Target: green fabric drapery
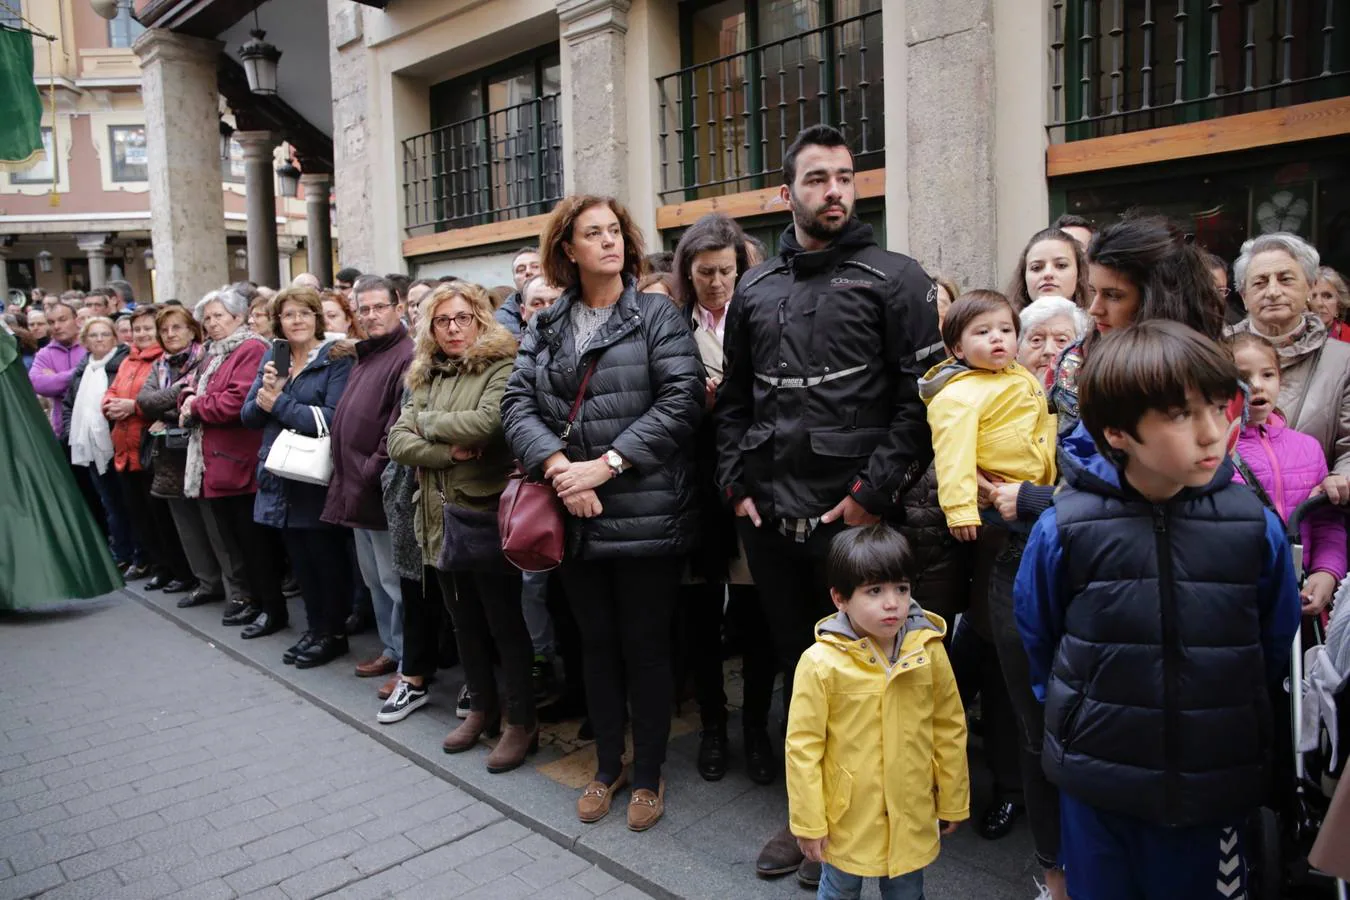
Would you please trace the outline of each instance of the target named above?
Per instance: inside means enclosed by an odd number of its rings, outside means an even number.
[[[12,335],[0,324],[0,610],[49,608],[103,595],[119,589],[124,583],[114,564],[107,542],[77,488],[63,451],[39,405]]]
[[[41,129],[42,103],[34,78],[33,32],[0,27],[0,170],[22,171],[42,160],[45,156]]]

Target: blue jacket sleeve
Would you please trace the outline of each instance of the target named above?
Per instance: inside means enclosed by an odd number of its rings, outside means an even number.
[[[1014,585],[1014,611],[1018,629],[1028,656],[1032,690],[1039,701],[1044,702],[1046,685],[1063,628],[1065,605],[1060,583],[1062,548],[1058,545],[1057,511],[1052,507],[1039,518],[1031,532]]]
[[[263,429],[268,422],[269,414],[257,405],[257,397],[262,385],[264,367],[271,357],[273,351],[270,346],[266,351],[261,361],[255,378],[249,390],[240,415],[241,423],[246,427],[253,429]]]
[[[1266,551],[1262,574],[1258,582],[1258,600],[1260,611],[1263,649],[1268,673],[1273,680],[1278,681],[1285,675],[1292,650],[1292,640],[1301,623],[1301,601],[1284,525],[1272,511],[1266,510]]]

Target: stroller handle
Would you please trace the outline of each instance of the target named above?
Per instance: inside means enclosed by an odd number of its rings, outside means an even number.
[[[1309,515],[1324,507],[1333,505],[1329,497],[1323,493],[1312,497],[1299,504],[1290,515],[1286,528],[1287,534],[1291,541],[1297,542],[1300,538],[1300,527],[1304,519]]]

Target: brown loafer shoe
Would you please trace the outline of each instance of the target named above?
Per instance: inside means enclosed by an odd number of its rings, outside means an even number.
[[[796,840],[787,827],[779,832],[765,845],[756,861],[756,874],[760,877],[776,877],[796,872],[805,859]]]
[[[400,676],[396,673],[385,682],[377,691],[377,697],[382,700],[388,700],[400,680]]]
[[[610,810],[613,794],[628,784],[627,770],[625,769],[612,784],[608,785],[601,781],[593,781],[585,787],[577,802],[577,814],[582,823],[593,823],[605,817]]]
[[[635,790],[631,796],[627,814],[627,824],[631,831],[640,832],[650,829],[661,819],[664,809],[664,795],[665,783],[663,778],[659,782],[658,791],[654,793],[646,789]]]
[[[374,659],[360,663],[355,668],[355,674],[359,677],[378,677],[397,672],[398,662],[384,655],[380,655]]]

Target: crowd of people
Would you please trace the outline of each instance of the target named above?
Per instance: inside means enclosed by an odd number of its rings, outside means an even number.
[[[696,769],[707,781],[722,779],[736,756],[754,782],[771,785],[786,768],[790,816],[756,860],[762,878],[794,873],[824,898],[856,897],[862,877],[881,876],[884,898],[917,898],[940,837],[970,816],[965,713],[975,707],[995,791],[972,825],[993,841],[1027,820],[1049,898],[1117,896],[1099,886],[1126,883],[1148,898],[1214,896],[1218,844],[1259,795],[1272,727],[1269,698],[1300,615],[1325,616],[1347,568],[1344,519],[1331,507],[1304,523],[1306,581],[1296,588],[1279,521],[1316,492],[1344,506],[1350,494],[1350,291],[1302,237],[1278,232],[1249,239],[1230,267],[1165,219],[1131,215],[1101,227],[1069,215],[1031,237],[1004,291],[964,285],[884,248],[854,213],[853,156],[836,130],[808,128],[785,153],[783,198],[794,214],[773,255],[721,213],[693,223],[670,254],[654,254],[618,200],[576,195],[557,204],[538,243],[513,257],[511,289],[341,270],[331,288],[304,274],[279,292],[237,282],[189,303],[137,304],[129,286],[45,296],[7,317],[72,472],[126,579],[179,596],[178,607],[224,602],[222,621],[252,640],[290,628],[286,596],[300,593],[305,616],[282,660],[302,669],[346,656],[349,635],[374,623],[383,649],[354,672],[380,682],[377,722],[393,725],[427,703],[438,669],[458,660],[466,679],[443,751],[462,754],[498,737],[483,763],[494,774],[519,768],[538,747],[539,720],[549,707],[584,712],[598,767],[575,803],[581,821],[598,822],[628,787],[627,826],[642,832],[662,819],[672,706],[690,684],[702,718]],[[496,533],[499,500],[514,468],[552,488],[566,513],[566,554],[555,572],[523,572],[504,561]],[[739,747],[732,751],[722,662],[731,647],[743,657],[744,696]],[[332,473],[305,479],[276,461],[300,438],[325,452]],[[769,716],[777,677],[787,721],[776,737]],[[1144,582],[1147,600],[1123,603]]]

